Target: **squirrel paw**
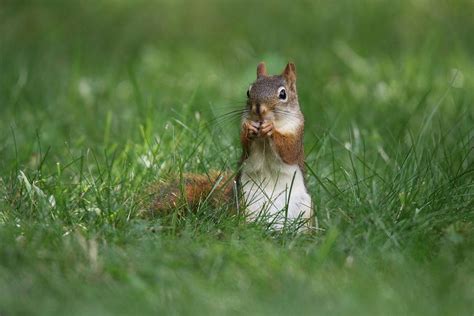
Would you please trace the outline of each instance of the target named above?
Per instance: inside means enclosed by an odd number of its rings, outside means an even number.
[[[245,134],[248,139],[252,139],[256,138],[259,134],[260,123],[258,122],[250,121],[246,121],[243,126],[245,133]]]
[[[260,129],[260,136],[263,137],[271,136],[273,133],[274,127],[273,122],[269,121],[265,121],[261,124]]]

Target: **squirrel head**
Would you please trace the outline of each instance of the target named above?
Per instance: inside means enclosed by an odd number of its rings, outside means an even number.
[[[265,64],[262,62],[257,65],[257,79],[249,87],[247,93],[247,100],[248,118],[255,121],[273,120],[286,113],[300,113],[297,93],[296,88],[296,69],[294,63],[288,63],[283,71],[280,75],[267,75]]]

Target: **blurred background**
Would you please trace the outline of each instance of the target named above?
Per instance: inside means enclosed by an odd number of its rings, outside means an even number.
[[[451,85],[457,88],[472,87],[474,41],[473,2],[469,0],[439,1],[260,1],[124,1],[104,0],[99,1],[3,1],[0,10],[0,114],[2,170],[14,156],[12,131],[15,131],[18,155],[31,154],[26,148],[33,146],[38,133],[44,143],[62,147],[67,142],[93,147],[107,145],[107,140],[120,143],[141,138],[140,126],[150,135],[159,133],[171,118],[179,118],[183,123],[193,124],[197,112],[206,121],[243,105],[248,84],[254,80],[256,63],[265,60],[271,73],[279,73],[287,61],[294,61],[297,66],[300,101],[307,118],[307,130],[317,135],[330,128],[342,136],[355,121],[361,129],[369,128],[374,137],[399,134],[411,124],[418,125],[425,105],[435,104]],[[472,89],[457,89],[445,102],[472,101]],[[442,108],[445,115],[456,115],[457,107],[447,105]],[[225,134],[231,143],[236,139],[234,130],[226,129]],[[412,117],[408,123],[405,118],[408,113]],[[374,121],[384,123],[375,127]]]
[[[324,1],[110,0],[1,0],[0,5],[0,315],[21,314],[197,314],[260,314],[472,315],[474,244],[473,182],[474,158],[474,0],[429,1],[353,0]],[[151,182],[185,173],[234,168],[240,156],[238,116],[234,111],[244,106],[248,85],[255,80],[256,64],[265,60],[270,73],[279,74],[289,60],[296,64],[300,105],[305,116],[305,146],[308,188],[316,206],[320,229],[313,235],[276,234],[263,225],[246,225],[226,209],[201,209],[201,213],[142,220],[137,215]]]

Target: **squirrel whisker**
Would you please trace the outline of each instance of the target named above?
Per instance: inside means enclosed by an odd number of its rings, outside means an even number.
[[[241,110],[235,110],[231,111],[215,116],[215,118],[218,118],[227,116],[237,114],[241,114],[245,113],[245,110],[239,109]]]

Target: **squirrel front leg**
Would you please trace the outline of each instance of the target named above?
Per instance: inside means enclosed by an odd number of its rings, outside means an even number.
[[[258,122],[250,121],[244,121],[242,125],[240,136],[240,138],[243,150],[243,155],[242,159],[246,159],[248,157],[250,149],[250,145],[253,140],[259,135],[259,129],[260,125]]]
[[[288,135],[282,134],[275,130],[272,135],[273,140],[277,151],[281,159],[287,164],[291,165],[298,164],[301,168],[304,164],[304,157],[302,143],[301,138],[297,135]]]
[[[285,163],[290,165],[297,164],[303,166],[304,157],[302,143],[302,131],[300,130],[293,134],[285,134],[281,133],[274,128],[273,122],[267,121],[261,125],[260,132],[261,137],[271,137],[274,143],[276,149],[280,157]]]

